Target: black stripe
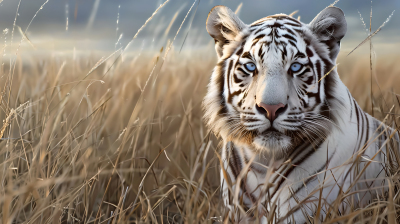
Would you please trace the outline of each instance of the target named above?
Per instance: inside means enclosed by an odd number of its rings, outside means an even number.
[[[251,170],[261,174],[265,174],[267,172],[267,168],[263,167],[259,168],[255,166],[258,165],[253,163],[250,166]],[[244,155],[244,159],[245,163],[249,163],[249,157],[248,159],[246,155]]]
[[[294,41],[289,40],[288,43],[289,43],[295,47],[297,50],[297,46],[296,43],[292,42]]]
[[[321,91],[321,87],[322,83],[326,83],[325,82],[325,80],[322,82],[322,80],[321,80],[324,74],[325,76],[326,72],[322,73],[321,72],[324,68],[325,67],[326,69],[326,66],[325,66],[320,63],[319,62],[321,61],[318,61],[318,66],[317,70],[319,68],[318,76],[318,80],[315,80],[319,83],[317,83],[318,87],[318,93],[322,92]],[[320,94],[318,94],[317,103],[318,104],[320,104],[321,103]],[[325,84],[324,88],[326,86]]]
[[[304,81],[307,85],[311,85],[313,82],[314,81],[314,77],[313,76],[309,76],[311,77],[308,77],[308,79]]]
[[[246,53],[243,53],[242,58],[247,58],[251,60],[253,60],[253,59],[252,55],[248,52],[244,52]]]
[[[302,72],[300,72],[302,73],[295,75],[301,78],[303,78],[303,77],[307,72],[311,72],[311,69],[309,68],[304,69]],[[308,83],[306,84],[310,85],[310,82],[309,84],[306,80],[305,83]],[[312,76],[307,79],[311,78],[314,79],[314,77]]]
[[[239,49],[237,50],[236,55],[240,56],[243,52],[244,46],[246,42],[244,41],[243,41]]]
[[[350,102],[351,100],[350,105],[351,103],[350,108],[351,112],[350,117],[350,121],[351,121],[353,113],[353,108],[352,104],[353,106],[352,98],[350,94],[349,90],[347,90],[348,95]]]
[[[253,195],[254,191],[250,192],[247,188],[247,175],[250,170],[246,173],[246,174],[244,178],[241,180],[240,187],[243,193],[242,197],[243,196],[247,196],[247,197],[252,203],[253,204],[257,202],[257,198]],[[248,163],[249,161],[245,154],[243,158],[245,163]],[[243,168],[242,166],[241,171]]]
[[[312,110],[317,106],[321,104],[321,102],[322,102],[320,97],[321,85],[322,82],[317,82],[321,79],[322,75],[321,70],[322,72],[322,66],[320,61],[318,59],[315,64],[316,71],[317,77],[316,84],[318,85],[318,89],[316,93],[310,92],[309,92],[306,94],[310,97],[314,97],[316,102],[316,103],[312,109],[310,110]],[[325,107],[326,108],[322,108],[324,112],[321,113],[321,115],[323,115],[329,118],[329,107],[328,109],[326,104]],[[307,106],[308,108],[308,105]]]
[[[243,73],[245,73],[243,74],[249,76],[252,74],[250,73],[249,73],[241,68],[240,66],[238,69],[237,67],[237,70]],[[243,81],[242,79],[241,81]]]
[[[259,122],[260,120],[252,118],[248,118],[250,119],[245,119],[242,121],[247,122]]]
[[[287,25],[295,27],[301,27],[301,25],[290,23],[285,23],[285,25]]]
[[[253,46],[259,41],[265,37],[265,34],[262,34],[254,38],[252,42],[253,42],[252,46]]]
[[[306,53],[309,58],[313,56],[314,54],[311,49],[307,46],[306,49]]]
[[[282,37],[284,37],[295,42],[296,44],[297,42],[296,38],[288,34],[283,34]]]
[[[337,75],[333,70],[331,73],[324,78],[324,90],[326,97],[327,100],[333,100],[342,105],[343,106],[345,106],[345,103],[339,100],[335,95],[335,90],[337,86],[337,82],[334,76]],[[333,68],[334,66],[331,62],[331,61],[325,58],[321,57],[321,60],[324,62],[325,66],[325,74]],[[330,119],[336,123],[338,122],[338,118],[333,116],[333,114],[332,113]]]
[[[262,60],[262,56],[261,58],[263,51],[263,45],[261,45],[258,49],[258,55],[261,60]]]
[[[286,56],[282,50],[281,51],[281,57],[282,61],[285,61]],[[285,48],[284,47],[284,49],[285,49]]]
[[[225,114],[229,111],[227,111],[225,98],[223,97],[224,87],[224,79],[225,73],[226,61],[221,61],[223,62],[219,63],[218,64],[216,67],[217,71],[219,70],[218,76],[216,82],[219,87],[220,98],[221,106],[219,110],[218,111],[218,115],[221,116],[225,116]]]
[[[298,51],[295,56],[295,58],[306,58],[306,55],[303,53]]]
[[[364,112],[363,110],[363,115],[364,115],[366,122],[366,136],[364,146],[365,148],[367,145],[367,143],[369,139],[369,123],[367,115],[364,113]]]
[[[262,28],[261,28],[255,32],[254,35],[256,35],[261,32],[265,30]]]
[[[233,78],[234,76],[234,81],[235,83],[239,83],[243,81],[243,80],[238,78],[236,73],[234,73]],[[241,69],[241,68],[240,67],[240,69]]]
[[[357,142],[358,142],[360,138],[359,134],[360,132],[359,128],[360,130],[360,124],[359,115],[358,106],[356,104],[354,99],[353,98],[353,102],[355,106],[355,109],[357,121]],[[357,150],[359,147],[359,145],[357,145],[355,150]],[[355,153],[355,152],[356,151],[352,152]]]
[[[318,81],[320,80],[322,76],[321,72],[322,72],[321,64],[319,60],[317,60],[315,64],[316,69],[317,73],[317,77]]]
[[[302,158],[298,160],[301,161],[299,164],[296,164],[292,163],[290,168],[285,172],[279,181],[276,187],[274,192],[272,193],[271,197],[273,198],[276,193],[280,188],[283,183],[286,179],[291,173],[292,171],[309,157],[316,151],[313,147],[312,147],[311,146],[307,154],[302,157]],[[317,147],[319,147],[318,145]],[[283,178],[284,177],[286,178]]]
[[[291,28],[286,27],[284,28],[280,28],[286,31],[291,34],[291,35],[296,36],[295,32],[290,29]]]
[[[265,51],[263,51],[260,56],[260,60],[263,60],[265,55]],[[267,49],[268,51],[268,48]]]
[[[303,34],[303,31],[301,29],[293,27],[292,29],[297,32],[301,35]]]
[[[307,147],[311,145],[308,143],[304,143],[295,149],[290,153],[288,158],[293,160],[299,155],[303,152],[303,150],[307,148]],[[282,173],[285,168],[286,168],[285,164],[284,164],[280,166],[276,172]],[[272,181],[272,183],[276,183],[274,182],[282,175],[276,175]],[[282,171],[281,169],[282,167]]]
[[[255,113],[247,112],[242,112],[243,114],[250,115],[255,115]]]
[[[230,155],[233,155],[229,157],[229,165],[235,177],[237,177],[242,169],[242,164],[239,157],[237,156],[235,147],[234,147],[233,143],[229,142],[226,146],[230,148],[228,149],[232,154]]]
[[[238,107],[241,107],[244,101],[244,98],[242,98],[238,103]]]
[[[272,33],[274,42],[276,42],[276,38],[280,38],[281,37],[278,32],[279,27],[274,27],[271,32]]]
[[[360,148],[360,147],[364,146],[362,145],[362,141],[364,136],[364,116],[361,116],[361,131],[361,136],[359,140],[359,147],[357,150],[361,149]],[[359,110],[361,111],[359,111],[360,115],[362,115],[362,111],[361,110],[358,106],[357,110]]]
[[[311,150],[305,155],[300,159],[299,158],[298,162],[294,162],[296,166],[299,166],[306,160],[315,152],[317,151],[319,147],[323,144],[324,140],[322,140],[318,143],[317,143],[315,147],[312,147],[311,146]],[[312,144],[310,145],[312,146]],[[298,163],[299,162],[301,163]]]
[[[331,160],[336,152],[336,148],[335,150],[331,156],[328,160],[327,163],[324,164],[318,169],[317,170],[313,175],[315,175],[315,176],[306,180],[307,181],[303,183],[299,188],[294,191],[294,195],[296,195],[299,191],[305,187],[306,187],[307,184],[313,180],[314,180],[318,177],[317,176],[316,174],[320,172],[325,168],[326,168],[327,164],[329,164]],[[293,197],[289,197],[284,203],[285,203]]]
[[[274,30],[273,28],[280,28],[284,25],[283,24],[276,22],[275,23],[271,25],[267,25],[264,27],[268,28],[272,28]]]
[[[295,22],[296,24],[301,25],[301,23],[297,20],[291,17],[285,17],[284,19],[290,20],[291,22]],[[288,24],[290,23],[286,23],[284,24]]]
[[[323,164],[313,175],[315,175],[314,177],[310,178],[294,192],[294,194],[296,194],[310,182],[316,178],[317,178],[317,175],[316,174],[320,172],[325,168],[326,168],[327,164]],[[329,159],[328,162],[329,163],[334,154],[334,152]],[[290,198],[287,200],[286,200],[287,202]]]
[[[287,48],[286,50],[287,44],[286,43],[282,43],[283,49],[282,51],[285,56],[287,57]]]
[[[239,90],[232,93],[229,93],[228,99],[228,103],[230,103],[231,105],[233,98],[234,97],[239,95],[244,91],[241,90]]]
[[[286,122],[291,123],[297,123],[300,121],[297,119],[285,119],[282,121]]]

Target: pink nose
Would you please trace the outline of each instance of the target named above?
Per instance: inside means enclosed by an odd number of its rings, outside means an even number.
[[[257,104],[257,108],[260,112],[265,113],[267,117],[270,121],[272,123],[280,113],[279,109],[284,108],[285,106],[284,104],[280,103],[276,105],[268,105],[262,102]]]

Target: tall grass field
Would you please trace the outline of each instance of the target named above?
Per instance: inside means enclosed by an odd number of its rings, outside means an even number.
[[[17,38],[18,29],[15,25],[15,48],[1,47],[8,50],[2,57],[0,74],[0,223],[8,224],[21,223],[229,223],[228,214],[222,203],[220,192],[220,141],[204,125],[201,105],[211,73],[217,59],[212,43],[201,48],[180,50],[179,46],[172,45],[173,39],[167,40],[162,49],[125,52],[121,49],[112,52],[46,51],[39,53],[23,51],[18,48],[19,41],[27,46],[35,45],[24,32]],[[398,130],[400,126],[399,112],[400,104],[400,54],[373,57],[371,68],[369,42],[359,48],[369,49],[366,54],[356,53],[347,56],[348,52],[341,53],[338,59],[338,73],[357,101],[364,110]],[[366,207],[360,208],[354,203],[347,214],[340,214],[336,208],[350,195],[343,195],[331,204],[321,204],[325,208],[331,208],[331,212],[321,223],[390,223],[389,220],[400,220],[400,199],[398,167],[389,167],[395,169],[390,179],[389,189]],[[310,223],[320,223],[310,217]],[[384,189],[372,189],[380,193]]]

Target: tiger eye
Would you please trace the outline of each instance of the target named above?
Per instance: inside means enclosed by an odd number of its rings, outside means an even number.
[[[293,63],[290,68],[290,70],[294,72],[298,72],[303,66],[302,64],[298,63]]]
[[[245,66],[246,69],[251,72],[255,71],[256,67],[256,65],[254,63],[250,62],[248,63],[246,63]]]

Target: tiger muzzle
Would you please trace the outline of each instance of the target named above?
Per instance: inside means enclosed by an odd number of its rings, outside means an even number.
[[[282,103],[280,103],[276,105],[269,105],[261,102],[257,104],[256,103],[256,107],[259,112],[265,115],[268,120],[270,120],[271,123],[281,114],[287,109],[287,105],[285,105]]]

